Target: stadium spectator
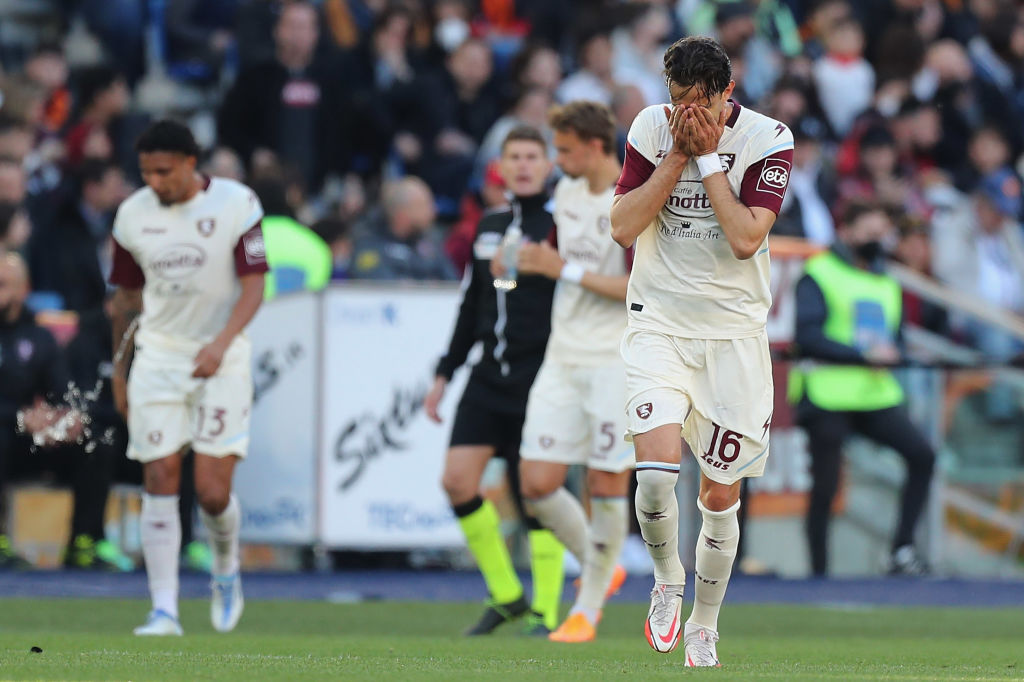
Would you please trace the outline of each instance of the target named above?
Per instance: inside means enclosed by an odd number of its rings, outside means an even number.
[[[67,123],[71,114],[72,99],[70,91],[67,86],[68,74],[68,66],[60,44],[47,42],[39,45],[28,58],[24,66],[25,76],[45,90],[46,98],[44,107],[43,128],[46,133],[51,134],[59,133]]]
[[[240,0],[176,0],[166,4],[163,17],[167,44],[167,60],[173,64],[181,64],[186,67],[188,76],[201,80],[211,80],[216,77],[233,43],[232,29],[235,22],[235,13]]]
[[[742,94],[735,95],[736,99],[751,102],[760,101],[763,96],[772,89],[781,72],[781,55],[775,51],[769,42],[758,35],[754,17],[755,8],[745,0],[735,0],[719,4],[715,14],[715,32],[720,43],[733,60],[735,71],[737,63],[741,63],[743,68],[742,78],[735,78],[738,87],[742,85]]]
[[[295,165],[310,191],[318,191],[328,172],[344,173],[349,166],[349,149],[347,136],[351,134],[348,108],[344,103],[346,88],[344,74],[336,72],[326,60],[317,58],[315,51],[319,34],[319,21],[316,8],[309,1],[295,0],[284,4],[274,30],[275,58],[244,69],[222,103],[218,118],[219,141],[236,151],[248,165],[258,150],[273,152],[284,164]]]
[[[312,230],[327,244],[330,250],[332,262],[331,269],[331,280],[344,280],[350,277],[353,246],[349,224],[340,218],[326,218],[319,221],[312,226]]]
[[[890,570],[894,573],[920,574],[928,570],[914,549],[914,533],[928,493],[935,457],[933,450],[905,413],[903,389],[886,367],[901,362],[902,297],[899,284],[881,270],[885,243],[893,236],[893,225],[887,213],[877,204],[854,203],[848,207],[837,230],[837,240],[831,250],[810,259],[797,286],[796,341],[801,356],[826,363],[806,371],[796,370],[790,376],[789,399],[797,404],[798,423],[807,432],[811,462],[812,486],[806,518],[806,528],[813,576],[825,576],[828,566],[828,528],[832,505],[838,487],[843,443],[855,432],[895,450],[907,464],[907,478],[903,488],[898,523],[891,547]]]
[[[511,86],[511,91],[503,93],[507,99],[516,99],[521,92],[537,88],[544,90],[553,96],[559,88],[563,77],[560,59],[557,52],[544,44],[533,44],[523,48],[519,55],[513,60],[509,67]]]
[[[16,252],[21,251],[30,238],[32,228],[27,215],[23,209],[17,204],[9,202],[0,202],[0,251],[11,251]]]
[[[939,279],[989,305],[1019,314],[1024,313],[1024,233],[1018,218],[1022,209],[1021,182],[1011,170],[1003,168],[990,174],[981,181],[970,200],[963,198],[947,206],[936,214],[933,231],[935,274]],[[970,341],[989,358],[996,361],[1007,361],[1024,350],[1024,344],[1000,329],[976,322],[967,322],[959,325]],[[1007,421],[1016,417],[1018,410],[1012,388],[998,382],[986,396],[986,411],[988,418],[997,421]]]
[[[773,235],[799,237],[823,246],[829,246],[834,240],[834,224],[829,208],[833,192],[832,169],[828,167],[822,148],[822,140],[826,132],[824,122],[812,117],[802,117],[792,127],[795,143],[792,170],[789,181],[789,189],[783,202],[781,211],[772,231]]]
[[[443,248],[435,227],[436,211],[429,187],[419,178],[407,177],[384,186],[382,193],[381,212],[377,219],[371,220],[365,234],[355,242],[351,277],[359,279],[392,280],[448,280],[456,278],[456,273]]]
[[[664,100],[665,85],[662,73],[664,45],[670,37],[672,18],[664,5],[648,4],[641,14],[626,26],[618,28],[612,33],[613,54],[612,69],[614,79],[621,83],[631,83],[640,88],[648,105],[660,103]]]
[[[839,135],[845,135],[850,129],[855,117],[870,106],[875,84],[875,75],[872,66],[864,57],[864,31],[856,20],[848,18],[837,22],[828,28],[824,37],[826,54],[815,62],[814,71],[815,84],[820,95],[821,103],[832,129]]]
[[[81,165],[78,175],[80,190],[67,197],[58,210],[53,223],[40,226],[34,233],[30,248],[29,261],[34,289],[40,292],[51,292],[60,296],[64,309],[81,312],[101,310],[107,293],[106,281],[111,267],[112,251],[110,236],[114,211],[129,192],[121,170],[111,162],[91,159]]]
[[[611,39],[607,33],[598,32],[582,39],[579,49],[579,68],[561,82],[556,94],[559,102],[566,103],[575,100],[587,100],[594,101],[607,105],[611,105],[616,83],[612,75],[612,57],[613,53]]]
[[[208,175],[216,177],[223,177],[243,182],[245,178],[245,168],[239,156],[231,149],[227,147],[218,147],[211,152],[200,170]]]
[[[546,121],[547,112],[552,103],[551,94],[542,88],[535,87],[521,93],[511,110],[495,121],[484,137],[476,154],[473,175],[469,183],[470,190],[481,187],[485,170],[500,156],[501,145],[508,133],[519,125],[529,125],[550,134]]]
[[[125,112],[129,102],[129,92],[125,77],[117,70],[108,66],[96,66],[87,69],[77,76],[76,101],[78,110],[73,124],[65,136],[67,151],[67,164],[74,169],[86,158],[112,158],[115,154],[115,147],[110,127],[116,118]]]
[[[23,201],[26,195],[26,180],[25,173],[19,161],[8,157],[0,156],[0,202],[19,204]]]
[[[93,535],[101,529],[112,469],[106,451],[86,454],[81,446],[73,442],[82,434],[82,424],[78,414],[67,409],[64,396],[69,387],[69,376],[65,362],[50,332],[39,326],[25,307],[29,287],[27,270],[21,257],[9,253],[0,255],[0,352],[4,361],[0,364],[0,506],[6,496],[6,487],[13,478],[48,471],[71,483],[74,493],[72,533],[67,555],[72,562],[83,567],[93,567],[94,561],[79,561],[74,539],[81,535]],[[31,565],[14,552],[3,525],[7,517],[6,509],[0,509],[0,569],[27,569]]]
[[[611,107],[616,120],[617,132],[617,142],[616,147],[620,158],[620,162],[624,159],[626,142],[629,128],[635,118],[646,105],[642,92],[634,84],[624,84],[616,87],[612,95]]]

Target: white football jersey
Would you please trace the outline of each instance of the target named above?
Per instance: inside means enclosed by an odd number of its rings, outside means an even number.
[[[211,178],[193,198],[183,204],[163,205],[149,187],[140,188],[120,205],[114,221],[115,259],[111,282],[117,285],[143,289],[143,311],[137,336],[140,344],[154,344],[190,352],[213,340],[224,328],[241,293],[239,275],[267,270],[264,245],[260,226],[263,210],[256,196],[248,187],[231,179]]]
[[[627,301],[629,327],[689,338],[730,339],[756,335],[764,328],[771,299],[769,286],[770,260],[766,239],[752,258],[741,261],[734,256],[706,194],[695,159],[689,160],[672,193],[650,226],[637,239]],[[735,103],[717,150],[733,192],[748,207],[762,206],[778,213],[788,185],[794,144],[792,134],[786,125]],[[663,104],[645,108],[635,119],[629,131],[624,168],[615,194],[625,194],[645,182],[673,145]]]
[[[555,292],[552,313],[552,327],[547,349],[547,356],[569,365],[602,365],[619,361],[619,347],[626,324],[626,317],[623,303],[589,291],[578,284],[560,281]],[[599,194],[591,193],[587,179],[563,177],[557,184],[554,194],[554,214],[558,252],[565,261],[578,264],[588,272],[612,276],[627,276],[629,256],[611,237],[610,211],[615,190],[611,186]]]

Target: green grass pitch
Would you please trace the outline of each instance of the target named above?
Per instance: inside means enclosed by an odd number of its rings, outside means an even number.
[[[286,680],[603,680],[607,679],[674,680],[700,675],[719,680],[985,680],[1024,679],[1024,611],[1007,609],[867,608],[849,610],[791,606],[726,605],[722,615],[719,654],[725,666],[718,670],[685,670],[681,648],[665,656],[649,650],[641,630],[646,608],[643,604],[613,604],[607,608],[597,643],[564,646],[519,636],[515,624],[488,638],[465,639],[457,634],[479,614],[480,604],[374,602],[354,604],[250,601],[238,630],[228,635],[216,635],[209,626],[206,601],[186,601],[181,609],[185,638],[136,639],[129,632],[145,616],[145,601],[76,599],[0,599],[0,680]]]

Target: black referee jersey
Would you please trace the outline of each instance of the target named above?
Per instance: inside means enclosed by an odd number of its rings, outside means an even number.
[[[439,362],[436,374],[448,379],[464,363],[471,348],[479,341],[483,343],[483,359],[473,368],[466,394],[487,401],[491,408],[503,412],[524,413],[529,391],[543,358],[550,329],[554,281],[539,275],[519,276],[517,287],[511,291],[495,290],[490,264],[508,227],[515,223],[522,229],[524,238],[534,242],[548,239],[554,231],[554,218],[546,208],[549,197],[542,195],[514,198],[509,207],[488,213],[479,221],[472,260],[463,279],[463,296],[454,332],[447,352]]]

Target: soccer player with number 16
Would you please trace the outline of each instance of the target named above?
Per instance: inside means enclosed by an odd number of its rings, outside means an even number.
[[[783,201],[792,163],[793,135],[786,126],[729,100],[734,87],[729,59],[719,44],[709,38],[691,37],[674,43],[663,59],[671,106],[649,106],[636,117],[629,131],[625,162],[611,213],[613,237],[623,248],[635,244],[635,257],[627,293],[628,323],[621,347],[627,370],[627,437],[634,441],[637,464],[636,510],[643,536],[655,565],[655,585],[645,629],[648,643],[659,653],[674,650],[682,634],[687,666],[717,666],[718,617],[739,542],[738,510],[741,478],[762,475],[767,457],[773,398],[772,372],[765,326],[770,303],[768,235]],[[694,608],[685,625],[680,621],[685,575],[678,549],[678,508],[675,492],[681,458],[681,435],[687,440],[701,467],[698,507],[704,520],[697,543]]]

